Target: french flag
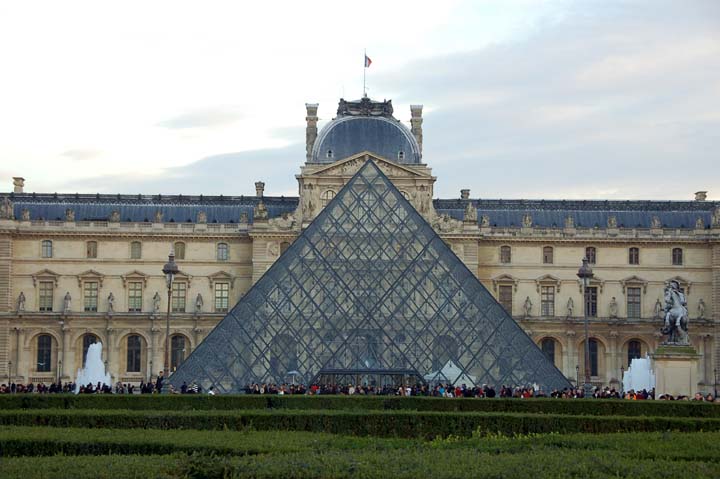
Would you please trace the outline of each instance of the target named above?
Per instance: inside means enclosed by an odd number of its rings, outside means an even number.
[[[366,54],[364,57],[364,64],[365,68],[371,67],[370,66],[372,62],[372,61]]]

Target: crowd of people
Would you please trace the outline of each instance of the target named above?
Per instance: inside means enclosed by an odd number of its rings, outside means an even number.
[[[504,385],[498,389],[491,385],[486,385],[469,387],[464,384],[455,386],[440,384],[435,385],[395,386],[388,385],[382,386],[323,384],[314,384],[308,387],[304,385],[277,384],[262,384],[254,383],[246,386],[242,392],[249,394],[292,395],[349,395],[421,396],[430,397],[461,398],[546,398],[576,399],[586,397],[582,388],[565,388],[547,393],[540,388],[530,387],[511,387]],[[80,394],[148,394],[159,393],[162,389],[163,379],[161,375],[156,382],[141,382],[139,386],[128,383],[117,382],[114,387],[102,383],[82,385],[78,388],[74,382],[45,384],[0,384],[0,394],[21,394],[36,393],[40,394],[73,393],[77,388]],[[593,390],[593,398],[602,399],[650,400],[655,399],[655,390],[628,391],[623,392],[607,385],[604,389],[596,386]],[[184,384],[178,389],[170,388],[170,394],[205,394],[216,395],[213,386],[206,391],[196,383]],[[711,402],[717,402],[712,393],[703,394],[698,391],[693,397],[683,396],[660,395],[657,400],[681,400]]]

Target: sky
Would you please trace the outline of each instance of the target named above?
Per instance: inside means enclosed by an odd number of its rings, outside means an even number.
[[[695,190],[707,190],[709,199],[720,200],[720,3],[716,0],[514,0],[245,2],[229,1],[1,1],[0,17],[0,191],[12,191],[12,176],[26,177],[26,192],[252,195],[257,179],[266,182],[266,195],[297,195],[296,175],[305,160],[305,103],[319,103],[320,127],[333,118],[339,98],[356,99],[362,96],[363,50],[374,61],[367,72],[368,95],[375,100],[392,99],[396,117],[409,125],[409,104],[424,104],[424,160],[437,178],[435,197],[456,198],[462,188],[470,188],[472,198],[693,199]]]

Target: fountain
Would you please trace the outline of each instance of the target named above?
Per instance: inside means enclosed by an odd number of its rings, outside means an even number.
[[[86,355],[84,368],[78,369],[76,381],[75,394],[78,394],[81,386],[85,386],[90,383],[96,386],[98,382],[111,386],[111,379],[110,374],[105,372],[105,366],[102,357],[102,343],[98,342],[90,345]]]
[[[627,392],[631,390],[637,391],[641,391],[644,389],[650,392],[655,386],[655,375],[651,368],[651,359],[647,356],[644,358],[636,358],[632,359],[630,366],[624,373],[623,378],[623,391]]]

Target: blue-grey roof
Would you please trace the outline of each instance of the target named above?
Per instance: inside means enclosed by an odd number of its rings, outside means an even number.
[[[197,221],[198,212],[205,211],[208,223],[238,223],[242,213],[247,214],[249,223],[253,222],[253,209],[260,201],[260,197],[230,196],[196,196],[174,195],[115,195],[99,194],[95,195],[39,194],[23,194],[11,193],[7,195],[13,203],[15,218],[21,218],[23,209],[29,210],[31,220],[65,220],[66,208],[74,211],[76,221],[107,221],[114,211],[118,211],[122,222],[152,222],[158,210],[162,213],[163,221],[180,223]],[[285,213],[292,213],[298,206],[298,197],[263,197],[262,200],[267,208],[269,217],[278,217]]]
[[[504,227],[521,226],[524,214],[531,214],[533,225],[543,227],[563,227],[568,216],[572,216],[576,227],[607,227],[608,219],[614,215],[619,227],[632,228],[649,228],[654,216],[658,217],[664,228],[694,228],[698,218],[702,218],[705,226],[709,228],[713,211],[720,203],[709,201],[613,201],[591,200],[584,201],[570,200],[451,200],[437,199],[433,202],[438,213],[445,213],[456,219],[462,219],[467,201],[471,201],[476,206],[479,222],[483,215],[487,215],[492,226]]]
[[[395,162],[407,164],[420,164],[420,150],[415,138],[408,128],[399,121],[391,117],[379,116],[346,116],[333,120],[322,129],[313,146],[312,163],[331,163],[364,151],[369,151],[381,157]]]

